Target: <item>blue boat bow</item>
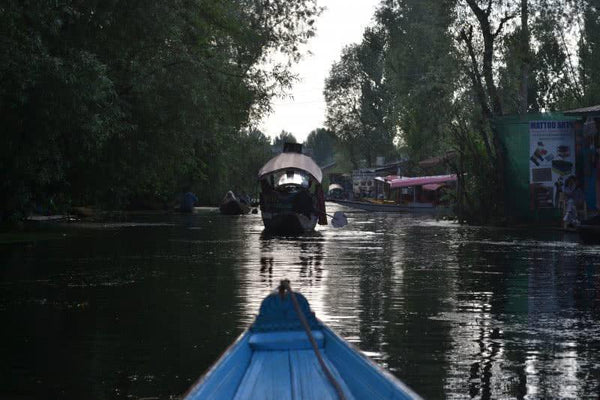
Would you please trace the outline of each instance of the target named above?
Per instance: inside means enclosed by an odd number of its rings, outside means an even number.
[[[421,399],[418,395],[393,376],[379,367],[317,319],[311,310],[308,301],[300,293],[281,289],[269,295],[262,302],[259,314],[254,322],[223,355],[217,362],[189,391],[184,398],[188,400],[205,399],[223,400],[228,399],[295,399],[347,399]]]

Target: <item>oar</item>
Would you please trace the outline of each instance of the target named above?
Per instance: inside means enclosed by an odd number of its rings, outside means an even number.
[[[341,211],[337,211],[332,215],[331,215],[319,210],[316,210],[316,211],[332,218],[331,223],[334,228],[340,228],[348,224],[348,221],[346,215]]]

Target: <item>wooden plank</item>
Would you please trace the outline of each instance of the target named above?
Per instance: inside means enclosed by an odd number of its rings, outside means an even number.
[[[199,381],[190,390],[186,396],[186,400],[194,400],[198,399],[211,400],[231,399],[234,395],[250,363],[252,355],[252,351],[248,343],[250,334],[247,331],[241,335],[235,343],[227,349],[223,355]]]
[[[290,350],[311,349],[312,346],[305,331],[284,331],[282,332],[261,332],[252,334],[248,342],[253,350]],[[324,343],[324,338],[323,333],[319,330],[313,330],[312,335],[317,343],[318,347],[322,348]]]
[[[247,371],[240,384],[234,400],[252,399],[273,400],[292,400],[291,379],[289,353],[288,351],[255,351]]]
[[[342,376],[356,398],[361,398],[388,400],[402,400],[421,399],[418,395],[388,372],[384,370],[366,357],[356,349],[352,347],[328,328],[324,328],[323,332],[325,336],[325,347],[324,351],[327,356],[335,366],[339,374]]]
[[[320,365],[313,350],[299,350],[295,351],[290,351],[290,360],[292,380],[292,386],[293,398],[297,400],[304,399],[338,400],[337,394],[334,388],[327,378]],[[353,400],[354,398],[347,386],[331,362],[324,358],[325,362],[344,392],[345,396],[347,400]]]

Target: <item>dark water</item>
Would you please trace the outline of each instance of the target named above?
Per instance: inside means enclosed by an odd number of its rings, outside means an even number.
[[[283,278],[290,278],[293,287],[307,296],[318,317],[426,398],[483,399],[598,398],[600,391],[600,247],[580,245],[575,234],[465,227],[421,217],[350,213],[350,224],[343,229],[321,228],[314,234],[298,238],[265,238],[259,215],[224,217],[211,210],[192,216],[141,217],[128,224],[54,226],[40,241],[0,246],[0,399],[177,399],[241,332],[251,322],[263,297]]]

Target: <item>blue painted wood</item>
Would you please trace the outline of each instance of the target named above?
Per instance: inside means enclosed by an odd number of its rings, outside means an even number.
[[[256,399],[271,400],[292,400],[291,380],[291,376],[289,356],[289,351],[255,351],[250,364],[234,398],[236,400]]]
[[[253,352],[248,343],[250,335],[247,330],[233,345],[229,347],[217,362],[190,390],[185,398],[189,400],[212,400],[231,399],[233,398],[242,379],[246,373],[252,357]]]
[[[288,292],[282,297],[276,292],[267,296],[261,304],[259,314],[250,328],[251,331],[256,332],[287,331],[297,331],[304,330],[294,308]],[[299,306],[307,320],[311,329],[318,329],[321,325],[311,310],[308,302],[304,296],[299,293],[295,293]]]
[[[317,360],[315,353],[311,350],[290,351],[290,362],[292,369],[292,390],[294,395],[294,399],[311,399],[334,400],[339,400],[336,392],[334,388],[328,380]],[[342,388],[347,400],[354,400],[352,393],[332,363],[325,357],[324,360],[330,371]]]
[[[253,333],[249,340],[250,347],[254,350],[290,350],[313,349],[305,331],[281,331],[279,332],[265,332]],[[319,330],[313,330],[312,334],[319,348],[322,348],[324,344],[324,334]]]
[[[337,399],[335,391],[323,372],[304,332],[298,329],[299,321],[288,296],[280,299],[278,293],[267,297],[262,303],[260,313],[255,322],[221,358],[186,396],[186,400],[208,399],[217,400],[246,399],[281,399],[285,400],[318,399]],[[326,364],[344,391],[348,400],[359,399],[389,400],[420,399],[418,395],[392,375],[382,369],[316,319],[304,297],[296,293],[304,314],[308,318]]]
[[[418,395],[392,375],[375,364],[356,349],[325,326],[323,332],[325,336],[325,347],[324,352],[347,384],[354,396],[358,399],[384,399],[388,400],[421,399]]]

